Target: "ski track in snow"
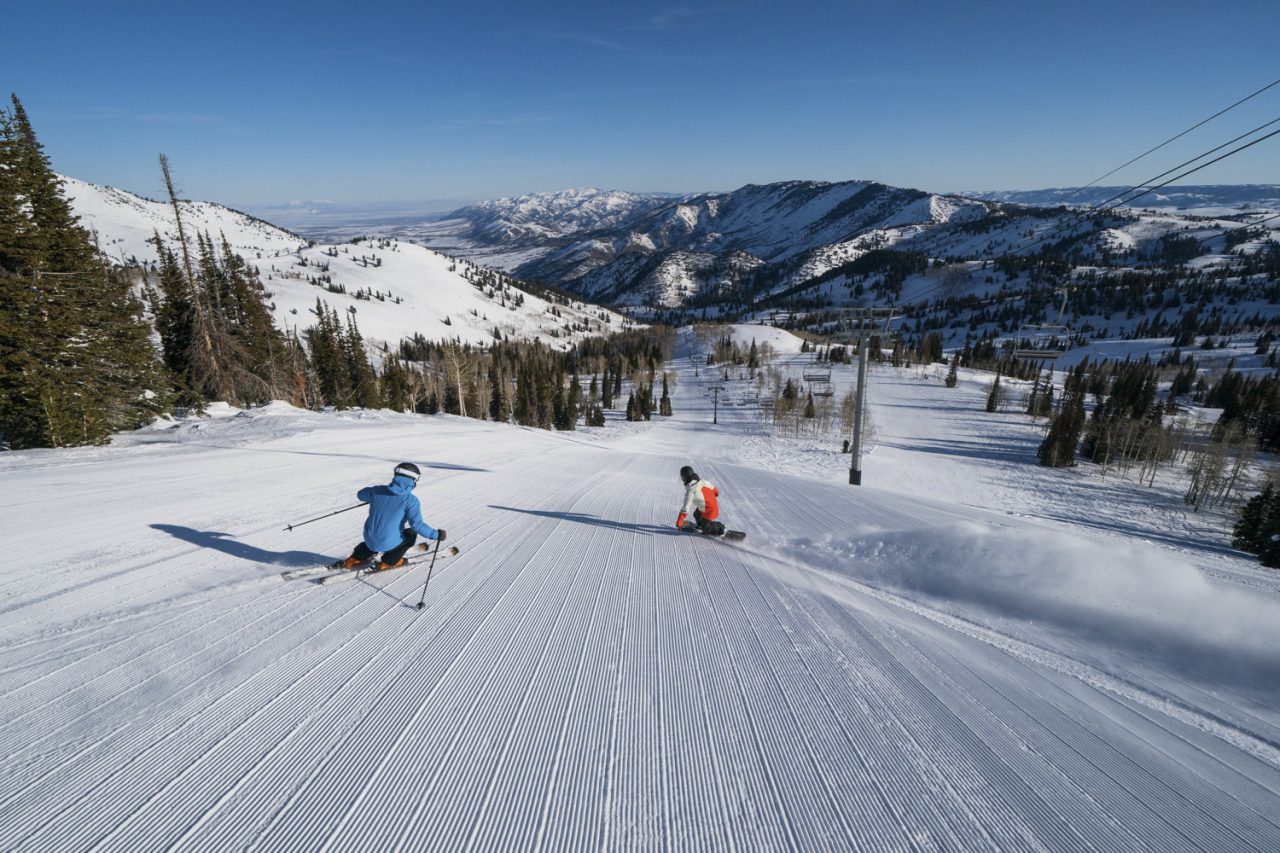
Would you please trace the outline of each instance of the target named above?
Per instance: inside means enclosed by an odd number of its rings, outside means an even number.
[[[1193,679],[1176,661],[1125,647],[1102,659],[1090,636],[1050,630],[889,583],[853,562],[835,567],[792,542],[845,528],[924,531],[956,519],[1011,535],[1047,524],[739,465],[741,447],[758,454],[768,438],[748,407],[722,406],[717,431],[699,379],[680,366],[672,420],[565,436],[445,419],[335,426],[228,446],[128,446],[7,462],[29,501],[6,503],[9,554],[53,511],[78,519],[64,559],[18,564],[0,584],[0,848],[31,850],[416,850],[934,850],[1280,850],[1280,752],[1274,687]],[[418,488],[428,523],[446,528],[462,553],[435,566],[422,612],[415,606],[427,574],[424,565],[333,587],[277,578],[281,568],[345,554],[359,533],[359,511],[284,533],[279,519],[318,516],[404,458],[427,454],[436,461]],[[672,528],[681,493],[675,471],[686,459],[720,487],[728,524],[749,532],[742,544],[703,540]]]

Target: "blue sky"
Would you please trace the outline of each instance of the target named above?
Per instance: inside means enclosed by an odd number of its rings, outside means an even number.
[[[482,198],[584,186],[645,191],[723,190],[784,179],[872,179],[934,191],[1081,185],[1280,76],[1280,3],[1273,2],[923,2],[739,2],[614,4],[595,2],[211,2],[42,2],[4,5],[0,84],[21,98],[56,169],[68,175],[156,197],[161,191],[156,155],[167,153],[183,194],[247,209],[316,198],[344,204]],[[1279,86],[1105,182],[1135,183],[1280,115]],[[1280,136],[1194,176],[1194,183],[1280,183]]]

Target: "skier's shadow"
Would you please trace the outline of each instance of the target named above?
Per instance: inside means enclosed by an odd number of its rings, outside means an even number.
[[[646,535],[657,533],[668,535],[681,535],[679,531],[669,527],[649,524],[637,524],[601,518],[590,514],[569,512],[533,510],[490,504],[488,508],[560,520],[564,520],[573,522]]]
[[[274,552],[243,543],[230,538],[230,534],[221,532],[201,531],[186,527],[166,524],[151,524],[152,528],[168,534],[174,537],[201,547],[213,549],[229,555],[255,563],[287,567],[304,567],[324,564],[332,561],[332,557],[312,552],[300,551]]]

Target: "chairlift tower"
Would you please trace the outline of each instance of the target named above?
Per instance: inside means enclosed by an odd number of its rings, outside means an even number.
[[[866,404],[866,384],[869,341],[874,329],[879,329],[885,338],[890,336],[890,323],[895,317],[892,308],[882,309],[869,308],[865,309],[849,309],[841,315],[842,324],[851,340],[856,333],[859,360],[854,430],[849,477],[850,485],[862,485],[861,461],[862,451],[862,437]]]
[[[722,384],[714,384],[709,387],[713,397],[713,424],[718,424],[718,399],[719,393],[726,387]]]

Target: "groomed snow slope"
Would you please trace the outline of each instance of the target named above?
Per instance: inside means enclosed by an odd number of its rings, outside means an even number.
[[[107,448],[0,456],[8,570],[0,584],[0,849],[679,849],[1030,849],[1273,850],[1280,846],[1280,682],[1273,657],[1220,647],[1220,668],[1181,667],[1178,637],[1095,633],[1105,619],[1038,621],[1053,602],[1017,605],[1015,592],[1038,581],[1024,555],[1039,552],[1050,569],[1109,559],[1114,538],[938,500],[791,476],[737,464],[744,443],[762,436],[747,408],[724,405],[714,429],[701,376],[679,365],[674,419],[562,435],[450,418],[371,413],[309,414],[281,406],[132,435]],[[349,505],[358,486],[381,481],[402,458],[423,464],[424,515],[464,551],[438,564],[419,613],[425,566],[336,587],[279,580],[279,571],[343,556],[359,536],[359,511],[284,532],[289,523]],[[675,471],[686,459],[721,487],[727,522],[750,533],[741,547],[672,530],[681,492]],[[1276,589],[1205,586],[1190,592],[1212,604],[1235,599],[1234,618],[1275,649]],[[1149,572],[1177,554],[1133,538],[1126,551]],[[950,457],[922,446],[916,466],[944,468]],[[1142,629],[1174,625],[1144,611]],[[1212,626],[1184,641],[1202,651]],[[951,589],[912,580],[945,576]]]

